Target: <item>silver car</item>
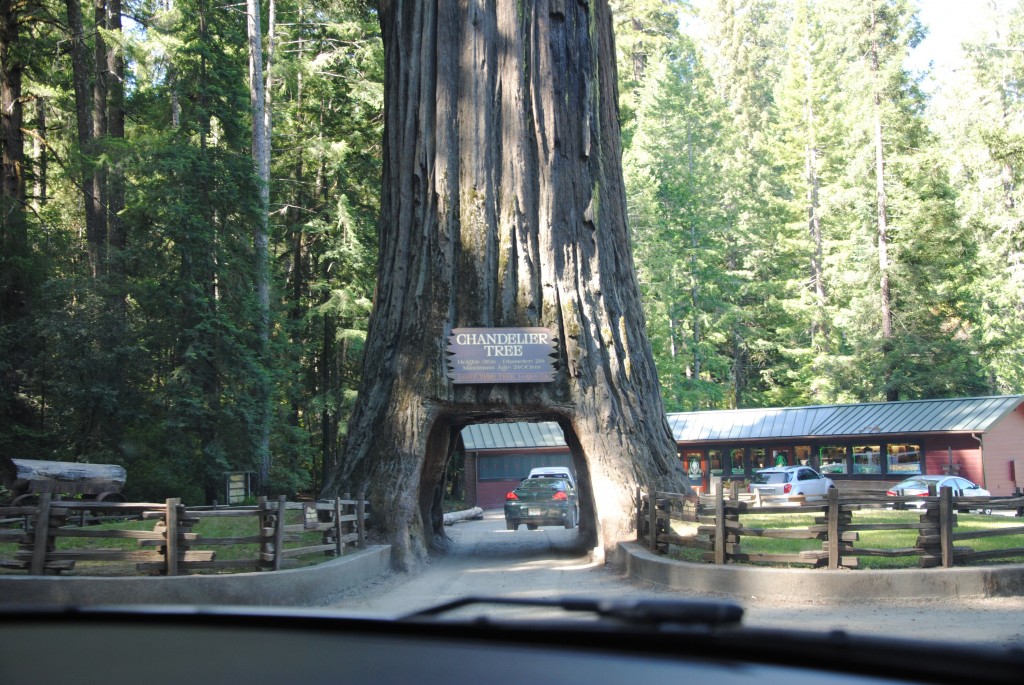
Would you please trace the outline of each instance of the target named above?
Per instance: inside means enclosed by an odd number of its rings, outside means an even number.
[[[934,485],[934,492],[938,493],[943,487],[951,487],[953,497],[990,497],[991,493],[966,478],[950,475],[917,475],[906,479],[891,487],[886,494],[890,496],[916,496],[920,497],[929,496],[930,486]],[[911,502],[904,503],[906,507],[917,508],[923,507],[924,502]],[[990,513],[992,509],[982,508],[982,513]]]
[[[748,488],[749,492],[766,496],[804,496],[810,498],[822,498],[827,495],[828,490],[836,486],[830,478],[823,476],[812,468],[805,466],[788,466],[763,469],[756,472],[752,478]]]

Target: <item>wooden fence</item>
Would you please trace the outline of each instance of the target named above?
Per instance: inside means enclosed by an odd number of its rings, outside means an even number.
[[[946,567],[980,561],[1024,556],[1024,548],[1016,547],[979,551],[957,545],[966,541],[990,537],[1023,535],[1024,525],[969,532],[956,532],[957,512],[978,510],[1013,511],[1019,516],[1024,512],[1024,498],[953,498],[951,488],[943,488],[935,497],[894,497],[868,492],[842,494],[836,489],[830,490],[827,497],[817,501],[806,501],[803,497],[787,498],[741,496],[733,490],[728,498],[721,487],[714,495],[703,496],[656,492],[652,495],[638,487],[636,499],[638,540],[653,552],[667,553],[670,546],[700,550],[703,561],[718,564],[733,562],[791,564],[834,569],[858,567],[858,557],[886,557],[917,556],[921,567]],[[821,540],[820,549],[787,554],[745,553],[742,547],[743,537]],[[897,549],[875,549],[858,546],[861,531],[912,530],[918,533],[915,546]],[[856,511],[890,508],[923,501],[918,521],[883,523],[857,523],[853,516]],[[802,528],[754,528],[743,524],[740,515],[755,513],[769,516],[779,514],[815,514],[814,524]],[[692,532],[683,535],[673,531],[673,521],[688,524]]]
[[[288,559],[318,553],[341,557],[347,547],[365,547],[367,511],[364,497],[320,502],[288,502],[284,497],[272,502],[263,497],[252,507],[186,507],[177,499],[169,499],[164,503],[127,503],[53,499],[49,493],[42,493],[37,505],[0,507],[0,519],[19,526],[0,529],[0,542],[15,543],[17,548],[12,558],[0,559],[0,567],[24,570],[33,575],[55,574],[72,570],[77,562],[134,562],[137,571],[165,575],[233,570],[280,570]],[[253,519],[252,535],[220,538],[204,536],[193,530],[204,518],[243,517]],[[137,540],[138,549],[58,549],[58,538],[87,538],[97,540]],[[156,520],[152,530],[105,529],[79,524],[98,519]],[[252,546],[253,550],[249,558],[218,560],[216,548],[228,545]],[[296,546],[305,533],[320,533],[320,544]],[[288,521],[288,512],[300,511],[298,523]]]

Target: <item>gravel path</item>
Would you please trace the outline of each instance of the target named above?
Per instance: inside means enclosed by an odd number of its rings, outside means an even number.
[[[579,546],[576,532],[554,527],[531,530],[506,531],[501,511],[488,511],[482,520],[461,522],[446,529],[452,541],[446,553],[436,554],[428,565],[413,574],[392,574],[345,594],[330,606],[355,613],[395,617],[465,596],[500,595],[535,598],[553,598],[559,596],[589,596],[609,599],[627,597],[707,597],[694,593],[637,585],[609,566],[592,563],[587,550]],[[780,604],[752,597],[735,599],[745,606],[745,625],[818,630],[842,629],[850,632],[945,640],[963,640],[1024,647],[1024,598],[965,599],[870,602],[814,602]],[[522,614],[526,609],[501,610],[502,615]],[[552,613],[532,611],[529,616]]]

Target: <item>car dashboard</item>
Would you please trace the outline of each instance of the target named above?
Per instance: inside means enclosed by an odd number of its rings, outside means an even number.
[[[393,620],[310,610],[258,610],[230,607],[133,607],[42,609],[9,609],[0,614],[0,684],[70,682],[82,685],[217,683],[273,684],[442,682],[448,685],[493,685],[554,682],[599,685],[627,682],[714,682],[720,684],[799,685],[805,683],[853,684],[915,682],[1019,683],[1024,656],[1018,651],[851,636],[841,632],[815,633],[743,628],[736,607],[706,603],[611,604],[572,599],[539,603],[567,607],[583,616],[561,620],[494,620],[485,613],[457,619],[449,614],[484,601],[507,605],[508,599],[469,599]]]

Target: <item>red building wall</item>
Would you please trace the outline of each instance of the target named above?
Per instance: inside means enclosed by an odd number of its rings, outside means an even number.
[[[925,453],[926,465],[925,474],[943,474],[951,463],[959,468],[958,474],[985,487],[981,450],[980,442],[968,434],[929,435],[925,441]]]

